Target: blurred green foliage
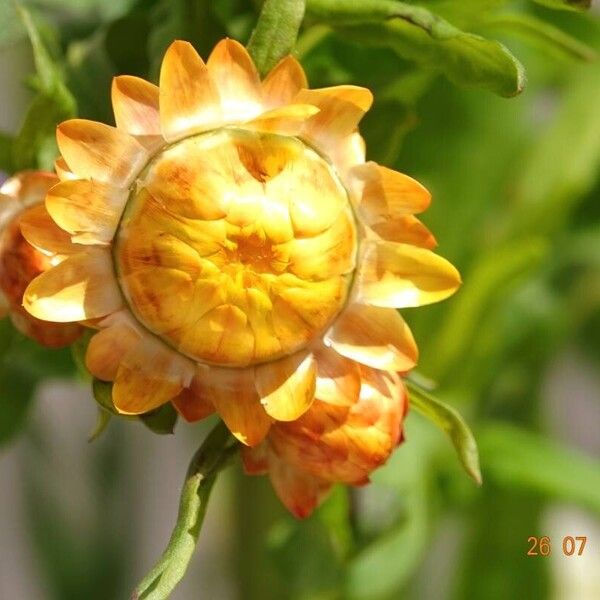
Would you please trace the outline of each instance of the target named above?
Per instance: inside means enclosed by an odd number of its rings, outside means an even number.
[[[449,442],[417,414],[408,416],[407,441],[361,492],[339,488],[308,522],[298,523],[283,514],[265,481],[238,478],[239,554],[237,573],[242,598],[390,600],[421,597],[424,560],[441,523],[453,518],[469,534],[451,561],[455,572],[447,597],[464,599],[547,598],[551,584],[546,564],[524,558],[526,537],[536,534],[545,507],[554,500],[566,500],[600,515],[600,461],[554,440],[544,413],[543,383],[556,358],[572,348],[597,368],[600,357],[600,112],[599,21],[584,1],[424,0],[405,3],[385,0],[307,0],[305,20],[296,47],[313,87],[350,83],[371,87],[376,103],[362,124],[370,158],[413,175],[431,189],[435,202],[423,218],[438,238],[440,252],[458,265],[465,283],[460,293],[440,305],[406,312],[421,348],[420,371],[437,383],[436,395],[463,412],[479,440],[484,486],[479,490],[460,474]],[[190,39],[204,56],[218,39],[226,35],[248,42],[261,4],[250,0],[28,0],[35,21],[19,19],[11,2],[0,4],[0,48],[30,34],[37,71],[25,82],[35,94],[18,134],[0,133],[0,168],[7,172],[26,167],[50,167],[55,153],[53,138],[56,123],[72,115],[110,121],[109,85],[112,75],[125,72],[155,79],[163,51],[173,38]],[[60,506],[43,506],[39,484],[30,495],[37,542],[52,598],[124,598],[133,584],[113,559],[126,551],[102,518],[86,541],[74,535]],[[76,375],[69,353],[40,351],[4,321],[0,323],[0,386],[3,406],[0,424],[0,443],[5,444],[23,427],[34,388],[42,378]],[[164,431],[172,428],[171,415],[159,415],[152,423]],[[66,565],[59,556],[78,557],[79,562]]]

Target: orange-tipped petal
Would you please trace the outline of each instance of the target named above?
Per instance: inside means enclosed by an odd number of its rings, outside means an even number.
[[[104,249],[91,247],[87,251],[72,255],[63,262],[35,278],[25,291],[23,305],[29,313],[40,319],[58,322],[72,322],[98,318],[118,310],[122,305],[122,297],[115,278],[110,252]]]
[[[314,357],[311,353],[300,352],[275,361],[256,366],[255,380],[256,388],[260,396],[260,400],[267,414],[279,421],[293,421],[308,410],[314,399],[317,369]]]
[[[124,207],[127,201],[128,191],[90,180],[72,180],[59,183],[51,189],[46,198],[46,207],[53,220],[63,229],[71,234],[74,242],[104,244],[110,243],[115,233]]]
[[[255,446],[261,442],[269,431],[272,421],[265,411],[260,402],[260,398],[255,388],[253,368],[240,368],[232,369],[216,367],[209,367],[206,371],[199,374],[197,378],[201,393],[211,400],[215,408],[234,436],[247,446]]]
[[[299,135],[308,120],[318,113],[319,109],[309,104],[292,104],[285,106],[273,109],[244,124],[245,128],[252,130],[270,133],[275,133],[280,135],[295,136]]]
[[[59,181],[55,174],[42,171],[30,170],[26,170],[18,173],[6,180],[0,188],[0,194],[19,201],[23,207],[28,207],[38,203],[43,199],[49,189]]]
[[[29,314],[20,307],[10,310],[10,316],[13,326],[26,336],[36,341],[41,345],[48,348],[62,348],[71,344],[75,341],[82,335],[83,329],[79,324],[73,323],[52,323],[37,319]]]
[[[146,150],[134,137],[113,127],[97,122],[80,119],[72,119],[59,125],[57,131],[57,142],[62,155],[72,172],[82,179],[91,179],[121,187],[127,187],[133,178],[142,168],[148,157]]]
[[[114,78],[111,91],[113,109],[117,128],[121,129],[133,135],[146,136],[161,135],[159,108],[159,88],[146,80],[134,76],[122,75]]]
[[[293,56],[288,55],[279,62],[268,74],[262,84],[263,94],[265,104],[269,107],[276,107],[291,104],[295,96],[299,93],[301,89],[308,88],[308,82],[304,70],[298,61]]]
[[[405,215],[370,225],[370,229],[380,238],[384,240],[414,245],[422,248],[431,249],[435,248],[437,244],[435,237],[419,219],[412,215]]]
[[[458,288],[461,282],[460,275],[454,266],[445,259],[425,249],[405,244],[383,241],[373,241],[365,244],[357,285],[359,302],[381,307],[399,308],[420,306],[440,301],[452,295]]]
[[[423,212],[430,204],[431,196],[427,189],[415,180],[404,174],[382,166],[372,161],[352,168],[351,175],[353,182],[353,190],[359,200],[358,209],[361,216],[370,224],[388,220],[392,217]]]
[[[307,518],[319,504],[331,487],[331,483],[325,481],[283,461],[275,455],[271,455],[269,461],[269,474],[274,490],[281,501],[292,514],[300,519]]]
[[[218,43],[213,50],[207,62],[207,66],[219,92],[224,119],[229,122],[251,119],[262,111],[262,94],[259,76],[255,66],[245,47],[237,41],[230,39],[225,39]]]
[[[71,180],[77,179],[77,176],[71,171],[63,157],[61,156],[55,160],[54,167],[59,179],[62,181]]]
[[[92,337],[88,346],[85,359],[88,370],[96,377],[105,381],[114,381],[120,364],[126,354],[131,351],[141,336],[132,328],[124,323],[117,323],[112,326],[101,330]]]
[[[160,118],[162,134],[167,141],[172,141],[190,134],[212,128],[221,122],[222,117],[220,108],[218,92],[206,65],[190,43],[180,40],[172,42],[163,59],[160,75]]]
[[[407,371],[415,367],[418,357],[418,350],[410,329],[398,312],[392,309],[355,304],[348,306],[326,335],[325,340],[337,352],[343,356],[374,368],[391,371]]]
[[[374,98],[368,89],[356,86],[343,85],[333,87],[309,90],[304,88],[294,98],[294,103],[311,104],[319,108],[320,112],[311,119],[305,128],[304,135],[319,142],[327,141],[331,138],[341,138],[352,133],[364,115],[369,109]]]
[[[22,214],[19,220],[22,234],[26,241],[46,255],[65,255],[72,254],[78,250],[77,246],[74,246],[68,233],[59,227],[52,219],[43,203],[39,204],[28,209]]]
[[[268,442],[264,441],[256,447],[243,446],[240,453],[242,460],[244,471],[247,475],[262,475],[268,473],[269,463],[269,447]]]
[[[319,400],[331,404],[341,406],[352,406],[357,400],[360,392],[361,380],[359,365],[354,361],[344,357],[332,349],[323,346],[315,352],[317,363],[317,375],[315,397]]]
[[[202,374],[195,376],[189,387],[184,388],[172,401],[175,408],[184,418],[187,422],[195,422],[201,420],[214,413],[215,408],[210,399],[203,392],[202,387],[198,379]]]
[[[192,363],[150,336],[143,336],[123,358],[118,368],[113,388],[113,402],[118,411],[123,414],[142,414],[158,407],[175,397],[187,385],[191,382],[194,370]]]

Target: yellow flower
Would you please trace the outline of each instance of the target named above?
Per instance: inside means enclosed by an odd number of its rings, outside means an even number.
[[[141,414],[171,400],[189,421],[216,410],[239,440],[253,447],[262,441],[274,421],[294,421],[311,407],[319,381],[335,386],[337,376],[356,371],[357,363],[392,372],[411,370],[418,356],[415,341],[396,308],[418,306],[446,298],[459,286],[459,273],[445,260],[429,251],[435,241],[414,215],[429,206],[430,194],[413,179],[365,160],[364,145],[356,126],[373,101],[369,90],[351,85],[309,90],[302,68],[292,56],[283,59],[262,82],[245,47],[229,39],[219,42],[205,64],[188,42],[176,41],[166,50],[158,87],[132,76],[116,77],[111,91],[117,128],[81,119],[60,124],[56,138],[62,155],[56,166],[62,181],[49,192],[45,203],[51,216],[81,250],[34,281],[25,293],[25,306],[35,317],[61,322],[93,320],[100,329],[89,345],[86,364],[95,376],[113,382],[113,401],[123,414]]]
[[[361,485],[367,484],[370,473],[385,462],[402,438],[402,421],[407,408],[406,392],[397,373],[380,371],[355,363],[352,374],[337,378],[335,387],[324,380],[317,387],[316,399],[307,412],[294,422],[274,424],[265,440],[257,447],[244,449],[242,456],[246,473],[253,475],[268,473],[275,491],[288,509],[299,518],[307,517],[323,498],[334,483]]]
[[[76,324],[57,324],[39,320],[25,311],[22,306],[23,293],[31,281],[41,273],[60,261],[61,253],[44,253],[28,244],[22,234],[34,229],[44,232],[53,230],[56,236],[62,239],[63,246],[71,248],[70,236],[58,229],[46,212],[43,202],[47,191],[59,181],[54,174],[38,171],[23,171],[8,179],[0,188],[0,318],[9,315],[14,325],[23,333],[46,347],[59,347],[67,345],[78,339],[82,329]]]

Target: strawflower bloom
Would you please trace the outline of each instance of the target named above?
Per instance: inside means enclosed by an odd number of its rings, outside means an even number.
[[[36,318],[24,310],[22,306],[23,293],[31,281],[40,274],[60,262],[64,250],[71,247],[70,237],[56,226],[45,210],[44,199],[48,190],[58,182],[58,178],[50,173],[39,171],[23,171],[6,180],[0,188],[0,318],[9,316],[16,328],[27,336],[48,347],[60,347],[68,345],[78,338],[82,330],[79,325],[70,323],[50,323]],[[41,251],[31,246],[23,237],[22,228],[26,230],[37,229],[43,232],[53,231],[57,239],[62,239],[62,248],[55,247],[56,252]]]
[[[402,421],[407,408],[406,393],[398,374],[357,365],[357,378],[342,377],[337,380],[337,385],[322,388],[308,411],[294,422],[277,422],[271,428],[267,438],[255,448],[245,447],[242,456],[246,473],[253,475],[268,474],[276,493],[287,508],[298,518],[306,518],[325,496],[335,482],[361,486],[368,483],[370,473],[384,462],[402,439]]]
[[[90,342],[85,361],[97,378],[113,382],[113,403],[123,414],[140,414],[171,401],[187,420],[197,420],[216,410],[236,437],[249,446],[259,445],[274,423],[295,421],[342,379],[352,380],[351,402],[357,403],[369,368],[395,373],[414,368],[418,350],[410,330],[396,309],[436,302],[452,294],[461,282],[456,268],[431,251],[435,239],[414,215],[429,206],[430,194],[412,178],[365,160],[365,148],[356,126],[373,101],[368,89],[348,85],[309,90],[302,67],[291,56],[282,60],[262,82],[245,47],[228,38],[218,43],[205,64],[188,42],[175,41],[167,51],[161,67],[159,87],[130,75],[116,77],[111,92],[117,128],[85,120],[70,120],[58,126],[57,139],[61,155],[56,167],[62,181],[47,194],[46,209],[78,249],[66,261],[37,278],[27,289],[24,300],[27,310],[38,318],[61,322],[93,321],[99,329]],[[268,443],[281,453],[276,430]]]

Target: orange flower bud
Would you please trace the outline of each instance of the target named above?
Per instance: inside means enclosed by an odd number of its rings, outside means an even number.
[[[43,202],[47,190],[59,180],[49,173],[31,171],[20,173],[6,181],[0,190],[0,316],[9,315],[16,328],[26,335],[44,346],[57,347],[68,345],[77,339],[81,333],[81,327],[76,324],[57,324],[39,320],[28,313],[22,306],[23,295],[30,282],[36,277],[57,264],[61,260],[57,254],[41,251],[30,244],[25,238],[21,228],[43,235],[44,226],[48,228],[46,235],[50,236],[56,233],[57,228],[47,214]]]
[[[308,516],[324,496],[334,482],[362,485],[368,482],[370,473],[385,462],[401,440],[402,421],[407,407],[406,394],[399,375],[360,366],[361,383],[359,395],[354,402],[346,406],[316,399],[308,411],[294,422],[279,422],[273,425],[265,442],[260,447],[244,449],[244,463],[247,474],[268,473],[279,497],[291,512],[300,518]]]

